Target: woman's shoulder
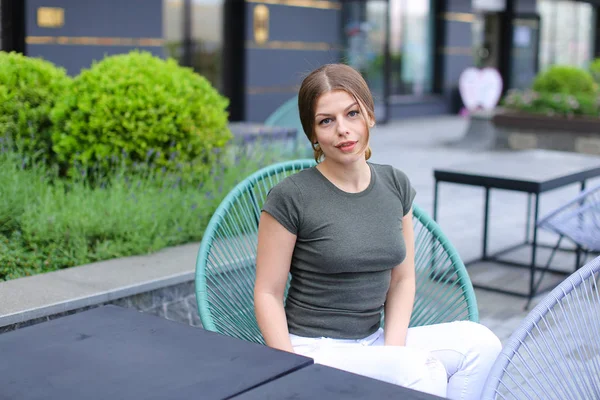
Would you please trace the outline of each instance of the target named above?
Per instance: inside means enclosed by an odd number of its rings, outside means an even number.
[[[402,170],[390,165],[384,164],[378,164],[369,162],[376,172],[378,176],[402,185],[403,184],[410,181],[408,175]]]
[[[399,197],[403,205],[403,215],[406,215],[412,206],[413,200],[416,194],[416,191],[412,185],[411,182],[406,173],[399,169],[389,165],[377,165],[373,164],[374,169],[378,177],[385,181],[386,185],[395,189],[395,191]]]
[[[315,167],[311,167],[292,174],[284,178],[279,182],[273,186],[272,191],[289,194],[293,194],[297,193],[302,192],[302,190],[308,187],[311,187],[311,183],[316,177],[315,171]]]

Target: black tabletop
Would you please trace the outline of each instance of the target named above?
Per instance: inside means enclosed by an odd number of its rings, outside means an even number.
[[[600,157],[575,153],[544,150],[526,150],[513,152],[492,153],[485,159],[433,170],[436,181],[441,181],[537,193],[553,189],[595,177],[600,175]]]
[[[132,310],[113,306],[105,306],[0,335],[0,399],[180,399],[220,399],[229,397],[313,363],[312,359],[232,338]]]
[[[376,399],[433,400],[442,398],[421,392],[332,368],[316,364],[301,369],[276,380],[260,386],[235,397],[234,400],[313,400],[322,399],[326,400],[333,399]]]

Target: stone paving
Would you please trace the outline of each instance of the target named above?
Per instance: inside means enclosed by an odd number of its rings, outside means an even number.
[[[485,159],[492,151],[470,150],[450,145],[464,136],[468,126],[468,120],[458,116],[440,116],[436,117],[406,119],[377,127],[371,132],[372,161],[392,165],[407,173],[418,193],[415,201],[428,212],[432,214],[434,178],[432,169],[469,161]],[[463,260],[474,259],[481,254],[482,240],[484,192],[482,188],[443,183],[439,187],[438,223],[457,249]],[[490,253],[525,240],[527,199],[527,194],[500,190],[491,190],[489,247]],[[527,299],[476,289],[481,322],[494,331],[504,343],[528,313],[524,308]],[[472,281],[511,289],[524,290],[528,282],[528,270],[487,262],[468,267]],[[577,184],[542,194],[540,202],[540,216],[574,197],[580,191]],[[574,267],[574,255],[557,253],[552,266],[571,272]],[[504,257],[526,263],[530,258],[530,249],[524,248]],[[552,287],[563,280],[565,276],[547,274],[541,285]],[[555,244],[556,236],[539,231],[538,237],[542,243]],[[538,262],[546,262],[549,252],[543,249],[538,252]],[[544,294],[536,296],[529,309],[543,298]],[[588,187],[600,183],[597,179],[588,182]]]

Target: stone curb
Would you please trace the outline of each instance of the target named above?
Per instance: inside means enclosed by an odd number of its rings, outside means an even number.
[[[194,280],[196,255],[200,243],[192,243],[186,245],[168,248],[153,254],[114,259],[34,276],[12,280],[0,283],[0,328],[7,326],[87,307]]]

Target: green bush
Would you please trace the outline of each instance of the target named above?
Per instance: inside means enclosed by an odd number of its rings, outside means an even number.
[[[589,70],[596,84],[600,85],[600,58],[597,58],[591,62],[589,68]]]
[[[543,92],[511,90],[503,100],[503,104],[506,108],[525,112],[542,114],[550,116],[559,116],[570,117],[579,115],[582,116],[600,117],[600,109],[597,97],[593,95],[581,94],[548,93]]]
[[[112,169],[115,163],[133,165],[140,163],[148,163],[169,171],[187,172],[199,179],[206,178],[216,149],[222,148],[232,137],[227,127],[227,112],[228,100],[220,95],[205,78],[195,73],[191,69],[179,66],[173,59],[163,60],[146,52],[135,51],[128,54],[107,57],[76,77],[69,91],[59,99],[50,116],[54,124],[52,137],[54,144],[53,148],[57,155],[63,171],[72,177],[80,172],[79,168],[106,171]]]
[[[597,91],[597,86],[589,72],[577,67],[556,65],[538,74],[533,83],[532,89],[537,92],[542,93],[558,93],[576,95],[594,95]]]
[[[9,137],[14,144],[30,157],[35,158],[42,157],[51,163],[51,123],[49,115],[58,95],[64,93],[71,80],[66,74],[65,70],[41,59],[27,57],[14,52],[8,53],[0,51],[0,135]]]

